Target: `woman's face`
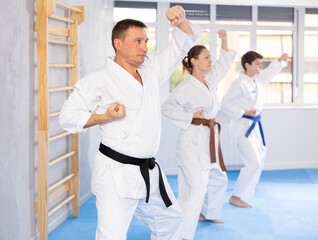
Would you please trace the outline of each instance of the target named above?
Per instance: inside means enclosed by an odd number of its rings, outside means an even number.
[[[197,59],[192,58],[191,61],[192,61],[193,69],[196,71],[200,71],[205,73],[206,72],[210,71],[212,62],[210,53],[207,49],[203,49],[197,58]]]

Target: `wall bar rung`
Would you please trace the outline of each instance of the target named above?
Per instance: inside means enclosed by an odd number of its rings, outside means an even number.
[[[48,33],[50,34],[57,35],[61,36],[68,37],[70,36],[70,32],[69,29],[61,27],[50,25],[48,25]]]
[[[51,63],[50,62],[49,67],[55,67],[68,68],[72,68],[76,66],[73,64],[67,64],[55,63]]]
[[[54,112],[49,114],[49,118],[55,117],[60,115],[60,112]]]
[[[61,161],[66,159],[72,156],[77,152],[73,151],[64,155],[49,162],[49,167],[50,167],[56,164]]]
[[[74,194],[73,194],[67,198],[55,207],[50,211],[48,212],[48,216],[51,216],[53,214],[69,202],[73,200],[74,199],[76,195]]]
[[[70,182],[68,182],[64,184],[50,193],[49,195],[48,193],[48,203],[51,203],[52,202],[64,194],[68,191],[70,190]]]
[[[52,25],[48,25],[47,28],[48,34],[57,35],[67,37],[71,36],[70,35],[70,30],[67,28],[60,27]],[[37,27],[38,23],[36,21],[34,24],[34,31],[37,32],[38,30],[38,25]]]
[[[52,88],[49,89],[50,94],[52,92],[64,91],[73,90],[74,88],[75,87],[67,86],[66,87]]]
[[[75,44],[73,42],[61,40],[55,39],[48,39],[48,42],[51,43],[57,44],[68,45],[72,46]]]
[[[49,137],[49,142],[54,141],[61,138],[71,135],[71,133],[67,132],[65,132],[54,136],[50,138]]]
[[[74,173],[73,173],[69,175],[59,181],[53,185],[48,188],[49,193],[50,192],[57,188],[63,184],[69,181],[73,178],[74,178],[76,174]]]
[[[70,23],[74,23],[74,20],[60,16],[56,15],[50,15],[49,18],[56,20],[57,20]]]
[[[57,1],[55,1],[56,6],[57,5],[68,9],[79,13],[83,13],[81,12],[83,11],[77,8],[61,2]]]

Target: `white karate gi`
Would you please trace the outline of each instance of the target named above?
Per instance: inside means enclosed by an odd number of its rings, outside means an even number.
[[[209,119],[215,118],[219,105],[216,95],[216,88],[220,81],[224,78],[230,67],[235,57],[235,53],[231,51],[227,52],[221,49],[221,53],[219,58],[213,65],[211,70],[205,77],[205,81],[209,89],[197,79],[191,75],[174,89],[170,96],[164,103],[162,107],[162,113],[170,119],[175,124],[182,129],[179,137],[177,149],[178,183],[178,201],[183,212],[183,238],[188,239],[193,239],[201,210],[206,219],[218,219],[220,216],[227,184],[227,177],[226,173],[222,171],[218,163],[210,164],[210,150],[209,146],[210,140],[210,130],[208,126],[199,125],[192,125],[193,113],[199,110],[204,110],[204,118]],[[215,129],[216,135],[219,132]]]
[[[256,186],[259,180],[264,163],[266,154],[266,149],[263,145],[258,123],[250,134],[246,139],[245,134],[250,127],[253,121],[242,117],[246,111],[256,109],[257,115],[261,113],[263,106],[263,91],[264,85],[271,81],[272,78],[282,70],[287,65],[286,61],[281,63],[276,59],[264,70],[255,76],[255,81],[242,72],[238,78],[233,82],[222,100],[222,111],[231,117],[230,126],[230,134],[235,147],[237,146],[244,163],[244,166],[241,170],[232,195],[238,197],[246,199],[253,199]]]
[[[194,35],[187,35],[175,26],[171,42],[163,50],[148,54],[143,63],[137,68],[143,82],[143,86],[124,69],[112,60],[108,59],[106,66],[82,79],[77,83],[73,92],[63,106],[59,119],[61,126],[66,130],[72,133],[81,132],[92,113],[103,114],[113,102],[117,102],[125,105],[126,111],[126,117],[106,124],[99,124],[102,143],[116,151],[129,156],[140,158],[150,158],[156,154],[159,146],[161,127],[161,114],[159,94],[159,84],[168,79],[170,75],[178,65],[201,33],[198,27],[191,25]],[[98,223],[96,233],[96,240],[124,240],[133,215],[151,229],[152,233],[151,239],[170,240],[181,240],[182,214],[179,206],[163,173],[163,176],[166,190],[173,205],[167,209],[160,195],[158,187],[158,166],[149,171],[150,187],[150,201],[145,204],[146,190],[145,182],[140,172],[139,166],[119,163],[107,157],[98,151],[95,158],[92,176],[92,191],[96,196],[96,202],[98,214]]]

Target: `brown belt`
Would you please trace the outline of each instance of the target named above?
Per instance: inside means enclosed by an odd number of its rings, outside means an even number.
[[[219,163],[222,170],[223,171],[227,171],[226,167],[223,160],[223,157],[221,149],[220,140],[220,135],[221,127],[219,123],[215,121],[215,119],[194,118],[193,118],[191,124],[196,125],[205,125],[209,127],[210,129],[210,158],[211,163],[215,163],[216,161],[215,139],[214,126],[217,125],[219,134],[218,147],[218,149]]]

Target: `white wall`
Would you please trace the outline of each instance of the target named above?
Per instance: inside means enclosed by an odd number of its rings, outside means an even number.
[[[33,171],[34,173],[33,154],[34,129],[33,120],[34,79],[33,70],[34,68],[33,59],[33,8],[34,4],[32,0],[24,1],[15,1],[5,0],[0,2],[1,13],[0,16],[0,31],[1,35],[0,54],[0,166],[0,239],[24,240],[33,234],[35,227],[34,196],[34,182]]]
[[[279,169],[310,168],[318,168],[318,108],[310,107],[285,107],[283,108],[265,108],[262,114],[262,121],[267,147],[267,156],[264,168],[268,170]],[[177,172],[175,161],[176,153],[176,145],[179,132],[179,129],[172,124],[167,118],[163,117],[161,146],[156,158],[160,163],[162,168],[166,174],[176,174]],[[223,117],[218,118],[222,121],[222,131],[221,135],[222,141],[222,148],[225,162],[230,169],[238,169],[238,166],[242,164],[238,152],[230,145],[228,127],[228,121]]]
[[[305,168],[318,168],[318,108],[286,108],[282,109],[276,108],[265,109],[262,116],[263,120],[263,125],[265,130],[268,152],[267,161],[265,165],[265,169],[282,169]]]

